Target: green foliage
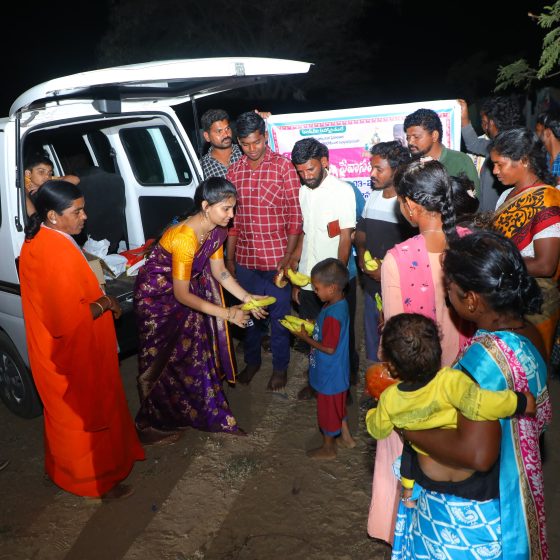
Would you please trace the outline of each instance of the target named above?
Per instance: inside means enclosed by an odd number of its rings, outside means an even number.
[[[523,86],[528,89],[532,84],[534,80],[541,80],[552,77],[560,73],[560,0],[556,0],[552,6],[545,6],[542,13],[537,16],[528,15],[537,20],[537,25],[544,30],[551,29],[544,37],[542,50],[537,69],[533,67],[524,59],[518,60],[508,65],[499,67],[495,91],[504,90],[511,86],[518,87]]]
[[[531,68],[528,62],[524,59],[520,59],[508,65],[499,67],[498,70],[497,84],[495,90],[498,91],[506,89],[510,86],[519,87],[531,83],[536,76],[537,72],[535,69]]]

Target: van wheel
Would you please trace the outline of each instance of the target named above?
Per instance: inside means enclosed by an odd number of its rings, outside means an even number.
[[[0,332],[0,398],[9,409],[18,416],[25,418],[32,418],[40,415],[42,411],[42,405],[38,395],[30,372],[10,339],[4,332]]]

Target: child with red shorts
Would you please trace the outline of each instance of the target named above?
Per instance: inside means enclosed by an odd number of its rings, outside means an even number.
[[[344,297],[344,289],[348,282],[348,270],[339,259],[329,258],[316,264],[311,271],[311,280],[314,290],[319,298],[324,304],[317,318],[312,336],[307,335],[303,327],[295,335],[311,346],[309,374],[310,385],[317,391],[317,410],[319,427],[323,436],[323,446],[306,452],[308,456],[314,459],[335,459],[337,454],[337,444],[351,449],[356,443],[350,433],[347,421],[346,401],[349,384],[350,365],[349,360],[349,312],[347,303]]]

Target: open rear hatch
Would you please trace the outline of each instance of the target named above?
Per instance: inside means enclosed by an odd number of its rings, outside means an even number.
[[[171,106],[208,95],[257,84],[272,76],[284,76],[307,73],[310,67],[310,63],[282,59],[230,57],[226,58],[183,59],[151,62],[90,71],[54,79],[35,86],[18,97],[9,109],[11,119],[19,112],[23,112],[39,108],[49,102],[70,99],[112,100],[121,102],[148,101]]]

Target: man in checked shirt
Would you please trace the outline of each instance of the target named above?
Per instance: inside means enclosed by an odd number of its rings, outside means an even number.
[[[237,133],[243,156],[228,169],[227,177],[237,188],[237,207],[233,225],[229,231],[226,249],[226,265],[230,273],[236,276],[240,284],[251,293],[274,296],[277,301],[268,308],[271,325],[271,348],[273,364],[273,372],[267,386],[267,390],[276,391],[285,388],[290,354],[290,333],[278,321],[291,311],[291,289],[289,284],[283,288],[278,288],[273,282],[276,272],[287,267],[298,268],[293,261],[293,253],[302,230],[302,217],[299,202],[300,181],[292,164],[288,159],[274,152],[268,147],[265,120],[255,112],[246,112],[239,116],[236,123]],[[261,367],[261,339],[263,332],[256,320],[254,325],[247,328],[245,333],[244,350],[245,367],[238,376],[239,383],[248,384]]]
[[[241,158],[242,153],[239,147],[233,141],[233,134],[230,124],[230,118],[227,112],[221,109],[210,109],[203,114],[201,118],[201,124],[204,138],[210,145],[208,152],[202,157],[200,161],[205,179],[214,176],[225,178],[229,167]]]

